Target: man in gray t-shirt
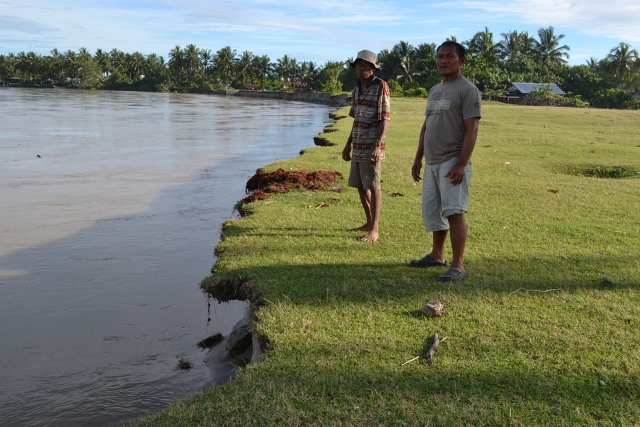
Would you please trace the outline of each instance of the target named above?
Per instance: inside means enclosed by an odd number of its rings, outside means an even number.
[[[463,261],[467,235],[467,226],[464,217],[467,211],[471,166],[470,158],[476,142],[479,121],[481,117],[481,95],[478,89],[461,74],[461,67],[466,61],[466,49],[461,45],[452,41],[446,41],[437,50],[436,60],[438,71],[443,78],[442,82],[434,86],[429,92],[425,121],[421,129],[419,142],[412,170],[412,177],[416,182],[421,180],[422,158],[426,161],[423,178],[422,213],[425,229],[433,234],[432,251],[422,259],[411,261],[411,266],[418,267],[446,266],[450,268],[438,278],[443,282],[460,280],[467,277]],[[452,261],[450,265],[444,258],[444,246],[449,229],[452,249]]]

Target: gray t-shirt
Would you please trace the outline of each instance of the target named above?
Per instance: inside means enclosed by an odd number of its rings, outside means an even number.
[[[481,93],[474,84],[463,76],[451,82],[442,82],[433,86],[429,92],[427,105],[425,113],[426,117],[426,128],[424,144],[425,159],[427,164],[438,164],[459,156],[465,134],[464,120],[476,117],[481,118]]]

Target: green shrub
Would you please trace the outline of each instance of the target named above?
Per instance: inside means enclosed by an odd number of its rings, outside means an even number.
[[[628,92],[616,89],[609,89],[597,92],[592,101],[593,106],[598,108],[621,109],[629,108],[629,104],[632,99],[631,96]]]
[[[567,164],[562,167],[563,172],[569,175],[578,176],[600,178],[618,179],[629,178],[636,178],[640,176],[640,168],[634,166],[616,165],[606,166],[608,165],[599,165],[589,164],[575,165]]]
[[[404,96],[411,97],[419,97],[426,98],[428,93],[426,89],[425,88],[417,87],[419,88],[414,88],[404,91]]]
[[[401,86],[396,80],[392,79],[391,78],[388,82],[389,89],[391,94],[399,96],[403,95],[403,90]]]

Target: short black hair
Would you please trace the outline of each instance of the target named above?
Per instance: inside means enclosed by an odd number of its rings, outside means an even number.
[[[464,46],[459,43],[456,42],[451,40],[448,40],[444,42],[436,49],[436,55],[437,55],[441,47],[446,46],[451,46],[455,47],[457,53],[460,58],[467,56],[466,55],[466,50]]]

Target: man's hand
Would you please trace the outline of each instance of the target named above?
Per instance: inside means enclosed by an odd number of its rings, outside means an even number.
[[[371,164],[375,164],[380,160],[382,156],[382,152],[381,147],[377,146],[374,146],[370,158],[370,162]]]
[[[465,173],[465,166],[467,165],[459,165],[457,164],[453,166],[453,167],[445,176],[445,178],[450,178],[452,186],[456,186],[462,183]]]
[[[345,161],[350,161],[351,159],[351,154],[350,156],[351,150],[351,144],[347,144],[343,150],[342,155],[342,159]]]
[[[422,161],[420,160],[415,160],[411,170],[414,181],[419,182],[421,179],[421,174],[420,176],[422,165]]]

